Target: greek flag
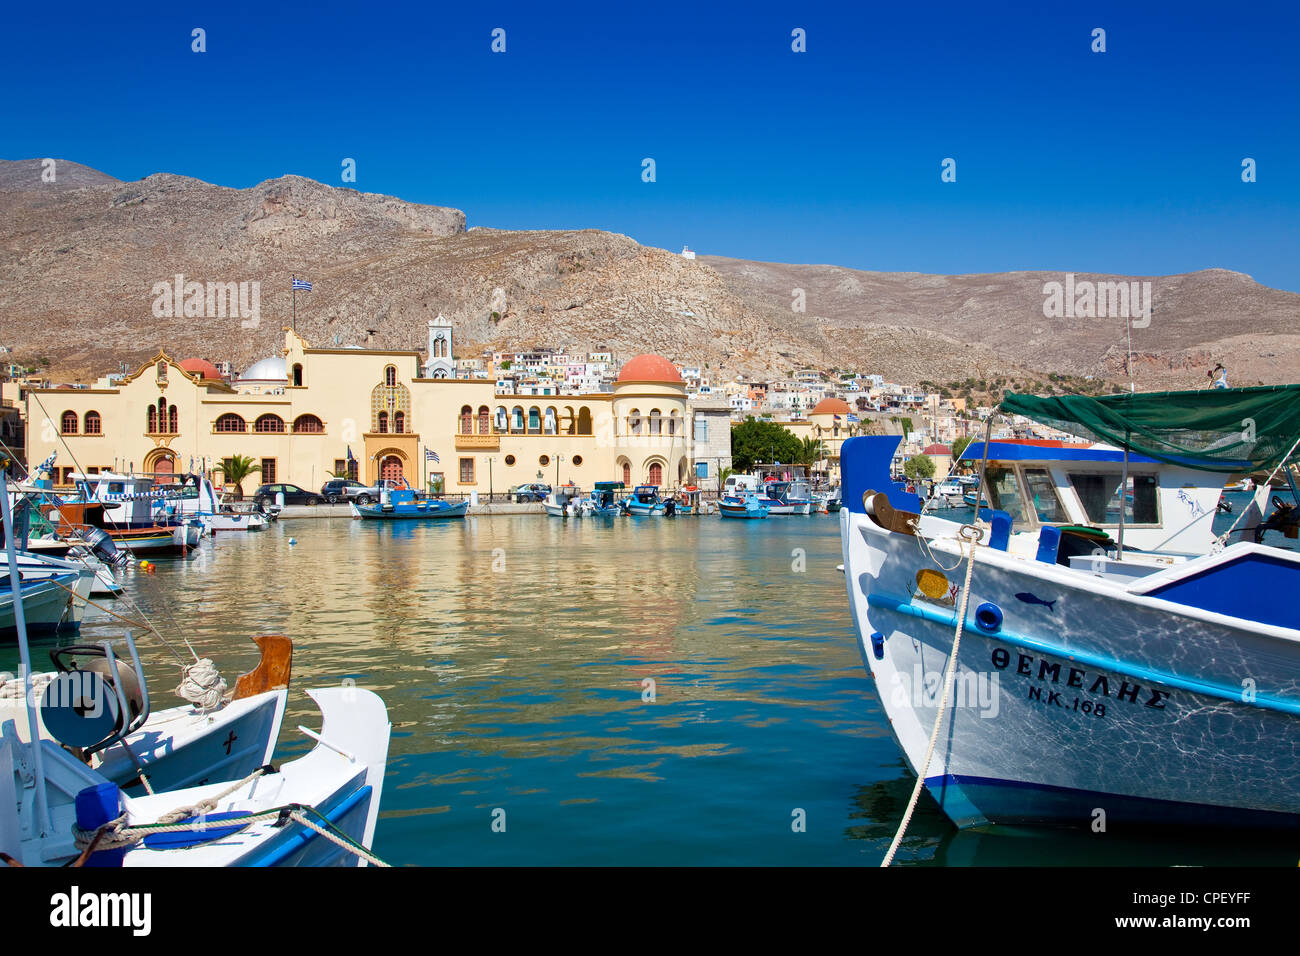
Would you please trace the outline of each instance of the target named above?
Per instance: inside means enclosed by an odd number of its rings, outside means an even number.
[[[292,290],[312,291],[312,283],[308,281],[295,278],[292,279]]]
[[[857,423],[860,421],[859,417],[853,414],[847,414],[847,421],[851,423]]]
[[[426,448],[426,460],[430,460],[436,463],[440,463],[440,457],[435,451]]]
[[[356,460],[351,451],[349,444],[347,447],[347,461],[350,463]]]
[[[38,473],[42,472],[49,473],[53,472],[54,463],[57,457],[57,453],[52,454],[35,469],[33,473]]]

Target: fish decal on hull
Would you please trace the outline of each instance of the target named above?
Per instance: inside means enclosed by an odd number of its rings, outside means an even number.
[[[1054,606],[1057,600],[1048,601],[1041,599],[1029,592],[1019,592],[1014,595],[1017,599],[1027,604],[1045,606],[1050,612],[1054,613]]]

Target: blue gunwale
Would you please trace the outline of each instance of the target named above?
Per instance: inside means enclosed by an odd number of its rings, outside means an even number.
[[[1002,628],[991,634],[976,626],[973,616],[967,618],[963,633],[1007,643],[1102,670],[1108,670],[1121,676],[1170,687],[1243,705],[1300,716],[1300,702],[1258,694],[1251,700],[1243,699],[1241,688],[1190,679],[1138,665],[1133,665],[1085,652],[1073,651]],[[867,595],[868,605],[956,629],[956,610],[949,612],[879,594]]]

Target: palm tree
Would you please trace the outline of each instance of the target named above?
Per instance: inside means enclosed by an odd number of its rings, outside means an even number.
[[[824,456],[822,442],[816,438],[806,437],[801,443],[796,463],[811,466],[819,462]]]
[[[249,456],[234,455],[218,466],[223,471],[223,481],[227,484],[235,484],[235,500],[243,500],[242,481],[252,475],[261,471],[260,465],[254,464],[254,459]]]

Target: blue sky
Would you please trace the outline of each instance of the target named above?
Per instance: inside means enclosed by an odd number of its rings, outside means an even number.
[[[601,228],[661,247],[772,261],[831,263],[866,269],[958,273],[1032,269],[1161,274],[1224,266],[1281,289],[1300,290],[1300,3],[1023,3],[825,4],[399,4],[327,3],[10,4],[0,27],[0,158],[69,158],[127,180],[164,170],[238,188],[291,172],[339,186],[343,158],[357,160],[357,188],[465,210],[470,224],[509,228]],[[206,30],[207,53],[190,52],[194,27]],[[957,182],[940,182],[940,163],[956,159]],[[506,30],[506,53],[491,52],[491,30]],[[1242,183],[1241,162],[1257,161],[1257,183]],[[795,27],[806,30],[807,53],[790,50]],[[1090,51],[1096,27],[1106,29],[1106,53]],[[645,157],[656,162],[656,183],[641,181]]]

